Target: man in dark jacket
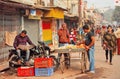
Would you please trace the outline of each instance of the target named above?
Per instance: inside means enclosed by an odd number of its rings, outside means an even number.
[[[18,54],[18,55],[21,59],[21,55],[20,50],[22,50],[26,51],[26,59],[24,60],[28,61],[29,59],[30,54],[30,50],[28,49],[30,49],[27,45],[27,43],[33,46],[35,45],[31,42],[31,41],[27,35],[27,31],[25,30],[22,31],[22,32],[15,37],[14,44],[13,45],[16,50],[17,50]]]

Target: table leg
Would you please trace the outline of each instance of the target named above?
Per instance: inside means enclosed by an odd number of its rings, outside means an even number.
[[[63,57],[65,58],[62,58],[62,55],[59,59],[60,66],[59,64],[59,66],[62,73],[64,73],[64,67],[66,67],[68,69],[70,66],[70,54],[66,54],[68,55]]]
[[[86,52],[82,52],[81,65],[81,70],[83,74],[87,69],[87,63],[86,65],[87,61],[87,57]]]

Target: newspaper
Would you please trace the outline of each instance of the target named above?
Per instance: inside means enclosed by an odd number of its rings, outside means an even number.
[[[28,50],[34,47],[33,45],[19,45],[18,48],[22,50]]]

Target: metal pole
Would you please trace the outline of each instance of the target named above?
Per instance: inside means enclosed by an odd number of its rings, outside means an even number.
[[[22,30],[24,30],[24,16],[22,16],[21,19]]]
[[[5,13],[3,12],[2,16],[3,14],[3,33],[2,31],[3,35],[3,39],[2,48],[3,57],[3,61],[6,59],[4,58],[5,56],[5,51],[4,53],[5,49],[4,51],[5,43],[5,38],[4,40],[5,33]]]
[[[67,1],[67,10],[68,8],[68,0]]]

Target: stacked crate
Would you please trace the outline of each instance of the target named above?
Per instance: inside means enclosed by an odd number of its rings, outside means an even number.
[[[34,64],[35,68],[35,76],[51,76],[53,73],[53,59],[51,58],[35,58],[34,62],[35,60]]]
[[[31,67],[19,67],[17,70],[17,76],[22,76],[20,77],[27,76],[34,76],[34,67],[33,66]]]

